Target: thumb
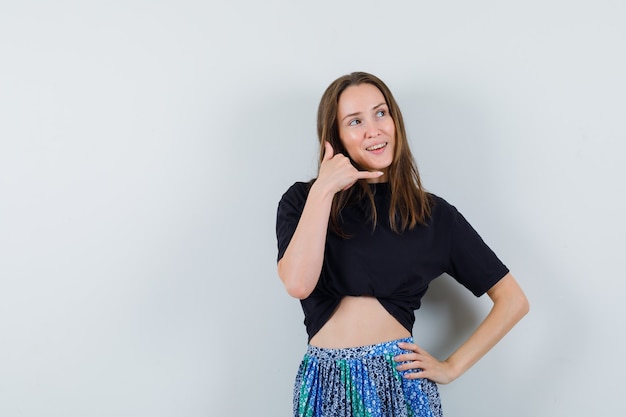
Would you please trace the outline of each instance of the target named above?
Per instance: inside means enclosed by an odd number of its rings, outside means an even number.
[[[330,142],[326,141],[324,143],[325,150],[323,158],[323,161],[326,161],[332,159],[334,155],[334,150]]]

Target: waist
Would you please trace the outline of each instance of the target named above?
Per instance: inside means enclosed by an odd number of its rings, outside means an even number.
[[[309,345],[307,349],[306,355],[321,360],[351,360],[382,356],[395,356],[406,352],[398,347],[399,342],[413,343],[413,337],[407,337],[380,343],[362,346],[342,348],[325,348]]]
[[[398,339],[402,339],[410,336],[410,332],[387,311],[376,298],[368,296],[353,297],[348,296],[343,298],[330,318],[310,341],[310,345],[322,348],[346,348],[372,345]]]

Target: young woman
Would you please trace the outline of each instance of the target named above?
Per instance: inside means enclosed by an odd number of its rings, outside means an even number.
[[[462,375],[502,338],[528,311],[528,301],[510,272],[456,209],[440,197],[424,191],[410,150],[400,109],[386,85],[374,75],[357,72],[336,79],[326,90],[319,105],[317,127],[320,144],[319,176],[308,183],[294,183],[282,197],[277,212],[278,272],[288,294],[301,300],[310,344],[297,374],[294,392],[294,416],[338,417],[349,416],[442,416],[437,384],[447,384]],[[493,303],[491,311],[470,337],[446,360],[438,360],[416,344],[411,336],[416,311],[430,281],[446,272],[478,296],[487,293]]]

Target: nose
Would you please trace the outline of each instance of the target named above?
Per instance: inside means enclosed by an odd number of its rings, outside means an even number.
[[[366,124],[366,137],[368,138],[372,138],[376,137],[380,135],[380,130],[377,125],[375,121],[373,121]]]

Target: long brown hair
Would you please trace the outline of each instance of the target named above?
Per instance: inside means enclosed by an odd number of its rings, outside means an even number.
[[[323,161],[324,151],[324,141],[329,141],[336,153],[342,153],[349,157],[339,137],[338,112],[338,104],[340,96],[347,87],[367,83],[377,87],[384,97],[395,126],[396,137],[393,161],[388,170],[388,176],[391,194],[389,217],[392,230],[397,233],[413,228],[418,224],[424,224],[430,215],[431,209],[431,200],[428,193],[423,189],[416,164],[409,147],[405,127],[400,109],[391,92],[384,82],[375,76],[364,72],[354,72],[337,79],[331,83],[322,96],[318,109],[317,122],[317,130],[320,146],[319,165]],[[355,199],[359,200],[367,196],[371,204],[371,220],[374,227],[377,221],[377,214],[371,189],[365,180],[360,180],[357,184],[344,191],[337,193],[333,200],[330,216],[330,225],[332,230],[340,235],[345,236],[339,225],[340,213],[349,201]],[[353,160],[352,164],[359,168]]]

